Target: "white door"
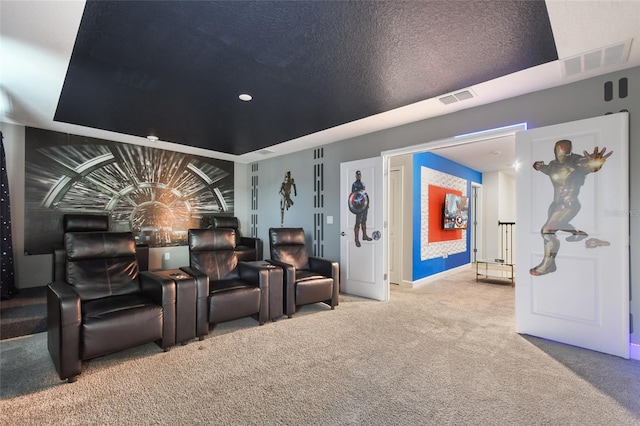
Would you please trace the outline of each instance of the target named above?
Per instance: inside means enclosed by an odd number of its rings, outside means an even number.
[[[402,169],[398,167],[389,169],[389,185],[388,190],[389,208],[388,212],[389,234],[389,242],[388,246],[389,252],[389,274],[390,282],[396,284],[400,284],[402,280],[402,247],[403,241],[402,237],[403,227],[402,215],[404,199],[403,198]]]
[[[383,234],[383,193],[382,158],[376,158],[341,163],[340,217],[341,221],[341,266],[340,291],[346,293],[379,300],[388,300],[388,284],[384,279]]]
[[[516,175],[516,244],[516,331],[629,359],[629,285],[628,114],[620,113],[516,133],[516,154],[520,167]]]

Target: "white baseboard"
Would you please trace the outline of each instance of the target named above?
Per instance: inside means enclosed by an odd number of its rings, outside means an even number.
[[[410,283],[412,288],[414,288],[422,286],[438,280],[449,275],[462,271],[471,267],[473,264],[466,264],[458,267],[447,270],[412,282]]]

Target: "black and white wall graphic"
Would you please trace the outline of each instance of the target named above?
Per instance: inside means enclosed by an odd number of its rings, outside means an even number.
[[[62,219],[65,213],[106,214],[110,216],[110,230],[115,231],[133,231],[138,242],[154,247],[187,245],[187,231],[191,228],[205,228],[211,226],[211,216],[217,214],[232,215],[234,210],[234,162],[180,153],[148,147],[79,136],[27,127],[25,137],[25,254],[50,254],[54,246],[62,243]]]

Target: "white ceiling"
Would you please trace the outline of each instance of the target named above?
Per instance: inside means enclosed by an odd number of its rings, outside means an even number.
[[[433,153],[483,173],[501,171],[515,176],[515,138],[512,134],[507,136],[500,136],[488,139],[484,139],[480,141],[434,149]]]
[[[547,0],[547,6],[560,60],[473,86],[474,99],[443,106],[437,98],[429,99],[404,107],[299,138],[269,148],[273,153],[265,155],[257,152],[236,156],[160,141],[152,144],[159,148],[246,163],[257,161],[354,137],[384,129],[449,113],[631,67],[640,66],[640,1],[601,1]],[[147,139],[52,121],[55,111],[84,7],[84,1],[10,1],[2,0],[0,6],[0,121],[86,136],[142,145],[152,145]],[[439,154],[480,171],[493,171],[506,168],[513,163],[513,142],[503,137],[482,142],[489,145],[466,145],[441,150]],[[631,39],[632,43],[626,63],[599,68],[569,77],[563,77],[561,60]]]

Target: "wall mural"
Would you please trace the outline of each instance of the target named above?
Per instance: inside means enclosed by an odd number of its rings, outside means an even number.
[[[188,228],[210,228],[212,215],[234,215],[234,164],[230,161],[214,159],[142,146],[128,144],[26,127],[25,139],[25,255],[50,254],[54,246],[62,243],[62,218],[66,213],[109,214],[111,231],[132,231],[138,242],[154,247],[186,245]]]

